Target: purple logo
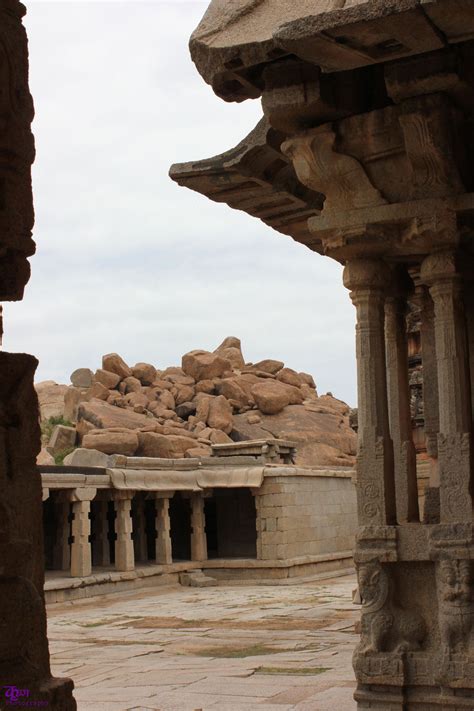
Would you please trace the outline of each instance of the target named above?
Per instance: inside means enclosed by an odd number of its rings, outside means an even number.
[[[6,706],[27,707],[31,708],[38,707],[44,707],[48,705],[48,701],[40,701],[30,700],[30,689],[20,689],[15,685],[6,685],[0,688],[2,688],[6,701]]]

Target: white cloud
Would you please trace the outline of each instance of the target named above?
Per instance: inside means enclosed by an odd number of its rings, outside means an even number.
[[[35,131],[38,155],[34,170],[37,254],[32,260],[33,275],[23,302],[5,306],[5,349],[33,352],[41,358],[38,378],[67,382],[70,371],[80,366],[99,367],[101,354],[115,349],[131,362],[145,359],[162,366],[178,362],[182,354],[194,347],[213,348],[227,335],[240,336],[248,360],[277,356],[292,367],[312,372],[322,391],[329,390],[354,404],[355,398],[354,315],[336,263],[318,256],[250,217],[176,186],[167,176],[172,162],[205,158],[231,148],[252,129],[262,113],[259,102],[227,104],[218,99],[198,75],[188,55],[187,40],[205,10],[206,2],[45,2],[30,0],[26,22],[30,39],[31,84],[36,106]]]

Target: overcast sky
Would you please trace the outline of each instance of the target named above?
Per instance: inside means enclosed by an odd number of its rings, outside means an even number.
[[[231,104],[219,100],[199,76],[188,55],[187,40],[206,8],[207,2],[48,2],[29,0],[26,22],[30,43],[30,82],[36,108],[34,127],[38,156],[33,170],[37,254],[32,260],[32,276],[22,303],[5,305],[5,350],[33,352],[40,360],[37,380],[68,382],[70,373],[77,367],[99,368],[102,354],[116,350],[130,363],[146,361],[161,367],[179,364],[182,354],[194,348],[213,350],[228,334],[241,337],[245,359],[279,358],[292,368],[313,373],[320,393],[329,391],[355,405],[354,311],[341,279],[341,268],[252,218],[173,184],[167,176],[170,163],[210,157],[236,145],[254,126],[261,116],[260,101]]]

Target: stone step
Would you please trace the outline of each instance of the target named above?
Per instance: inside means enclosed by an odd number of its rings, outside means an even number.
[[[200,570],[191,571],[180,573],[179,577],[179,581],[182,586],[199,587],[206,587],[217,586],[217,581],[216,579],[206,575]]]

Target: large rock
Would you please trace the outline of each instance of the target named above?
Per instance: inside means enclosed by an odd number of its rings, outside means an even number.
[[[196,392],[194,387],[190,385],[176,385],[176,391],[175,400],[177,406],[182,404],[186,402],[192,401],[194,397]]]
[[[82,443],[82,447],[86,449],[97,450],[109,455],[114,454],[122,454],[128,456],[133,456],[137,450],[139,442],[137,433],[132,431],[121,428],[114,428],[105,430],[94,430],[83,437]]]
[[[53,456],[70,449],[75,446],[77,435],[75,428],[61,425],[56,425],[53,430],[47,449]]]
[[[142,385],[139,379],[133,376],[127,376],[123,381],[122,385],[126,386],[125,387],[125,393],[140,392],[142,388]]]
[[[140,381],[142,385],[146,385],[145,386],[153,384],[156,378],[156,369],[153,365],[146,363],[139,362],[135,365],[132,370],[132,375]]]
[[[286,367],[280,370],[276,375],[277,380],[286,384],[291,385],[295,387],[300,387],[304,382],[297,372],[290,368]]]
[[[69,386],[61,385],[53,381],[43,381],[34,385],[38,397],[41,419],[46,421],[52,417],[64,417],[64,399]]]
[[[83,388],[88,388],[92,385],[93,373],[90,369],[86,368],[79,368],[72,373],[70,377],[71,382],[74,387]]]
[[[99,382],[93,382],[93,383],[87,394],[87,399],[92,399],[107,400],[110,394],[109,390],[106,386]]]
[[[245,361],[242,354],[241,343],[240,339],[233,337],[227,337],[214,352],[224,358],[230,361],[233,368],[240,370],[245,366]]]
[[[260,371],[275,375],[279,371],[284,367],[284,363],[281,361],[270,359],[266,359],[256,363],[251,366],[252,369],[256,371]]]
[[[132,429],[137,429],[146,426],[149,422],[148,418],[144,415],[135,413],[128,410],[114,406],[100,400],[90,400],[92,401],[80,404],[78,410],[78,420],[84,420],[89,422],[96,428],[101,429],[105,429],[113,427],[120,427]]]
[[[233,411],[231,406],[224,396],[218,396],[210,400],[209,407],[209,413],[207,419],[207,423],[210,428],[221,430],[227,434],[231,432],[233,428]]]
[[[55,460],[53,456],[44,448],[42,448],[39,453],[36,460],[36,464],[39,466],[47,466],[55,464]]]
[[[98,467],[104,468],[108,466],[109,462],[109,458],[107,454],[91,449],[78,448],[64,458],[63,464],[69,466]]]
[[[69,386],[64,396],[64,413],[63,415],[65,420],[72,423],[76,422],[79,404],[87,399],[87,391],[71,386]]]
[[[307,466],[354,466],[357,443],[357,436],[349,425],[348,420],[335,411],[317,412],[309,411],[304,405],[290,405],[277,415],[268,415],[260,414],[261,422],[257,424],[249,424],[247,415],[234,415],[234,430],[231,437],[236,440],[258,439],[270,436],[295,441],[297,445],[296,464]]]
[[[141,432],[139,435],[139,448],[138,452],[139,456],[165,458],[183,458],[186,451],[196,447],[196,439],[189,437],[177,435],[163,435],[158,433],[148,432]]]
[[[102,369],[109,371],[116,374],[120,376],[120,379],[123,379],[132,376],[132,370],[119,355],[115,353],[111,353],[103,356],[102,361]]]
[[[195,350],[183,356],[182,361],[182,367],[185,374],[193,378],[196,382],[222,377],[224,373],[231,372],[232,368],[230,361],[217,354],[199,350]]]
[[[94,376],[94,381],[100,383],[110,390],[116,388],[120,382],[121,378],[118,374],[102,369],[97,369]]]
[[[275,380],[265,380],[264,382],[255,384],[252,388],[251,393],[258,407],[262,413],[270,415],[279,413],[287,406],[291,404],[297,404],[303,402],[303,395],[297,388]]]
[[[228,399],[235,401],[239,407],[246,407],[251,401],[245,390],[240,385],[236,378],[227,378],[222,380],[218,381],[216,388],[218,393]]]

